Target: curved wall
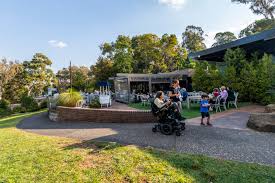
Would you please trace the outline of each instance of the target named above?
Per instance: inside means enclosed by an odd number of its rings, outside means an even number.
[[[76,122],[95,122],[116,123],[152,123],[157,122],[157,119],[152,115],[151,111],[140,111],[128,110],[124,110],[112,109],[114,110],[106,109],[91,109],[79,108],[61,107],[57,107],[57,109],[54,113],[52,110],[50,116],[54,116],[53,121],[60,121],[67,122],[65,121]]]

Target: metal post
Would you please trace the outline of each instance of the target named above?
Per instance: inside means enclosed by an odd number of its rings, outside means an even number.
[[[149,87],[149,93],[151,96],[152,92],[152,76],[150,74],[149,79],[149,83],[148,81]]]
[[[71,60],[70,62],[70,87],[72,93],[72,71]]]

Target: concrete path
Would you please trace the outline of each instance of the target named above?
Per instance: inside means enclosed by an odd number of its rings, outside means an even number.
[[[225,116],[215,119],[218,125],[219,120],[222,124],[220,128],[214,121],[214,127],[206,127],[195,125],[189,123],[188,122],[186,130],[181,137],[171,136],[166,136],[159,133],[153,133],[151,131],[153,124],[128,124],[102,123],[58,122],[52,122],[48,120],[46,113],[45,113],[23,120],[17,127],[26,131],[43,135],[67,137],[79,139],[84,141],[89,140],[109,141],[118,142],[124,144],[133,144],[141,146],[149,146],[157,148],[195,154],[201,154],[223,159],[257,163],[271,165],[275,166],[275,134],[269,133],[263,133],[257,132],[243,128],[237,129],[233,129],[228,127],[224,127],[225,122],[230,123],[229,119],[245,119],[248,115],[244,112],[232,112],[229,116]]]

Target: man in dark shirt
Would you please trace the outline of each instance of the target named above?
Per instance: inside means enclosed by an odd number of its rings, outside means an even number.
[[[174,102],[178,103],[180,100],[179,96],[180,96],[178,89],[179,85],[179,80],[174,80],[172,83],[170,88],[169,91],[168,95],[172,101],[173,102]]]
[[[179,112],[180,112],[182,111],[182,107],[180,99],[180,93],[179,89],[180,91],[179,79],[178,81],[177,79],[173,81],[171,85],[171,87],[168,93],[168,97],[169,96],[171,101],[176,104],[177,107]],[[187,118],[183,117],[181,117],[185,120]]]

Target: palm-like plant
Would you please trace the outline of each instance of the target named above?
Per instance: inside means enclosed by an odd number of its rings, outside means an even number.
[[[73,90],[70,91],[65,93],[60,94],[58,98],[57,105],[59,106],[72,107],[76,107],[78,101],[83,99],[82,98],[82,97],[80,93],[75,91],[71,91]]]

